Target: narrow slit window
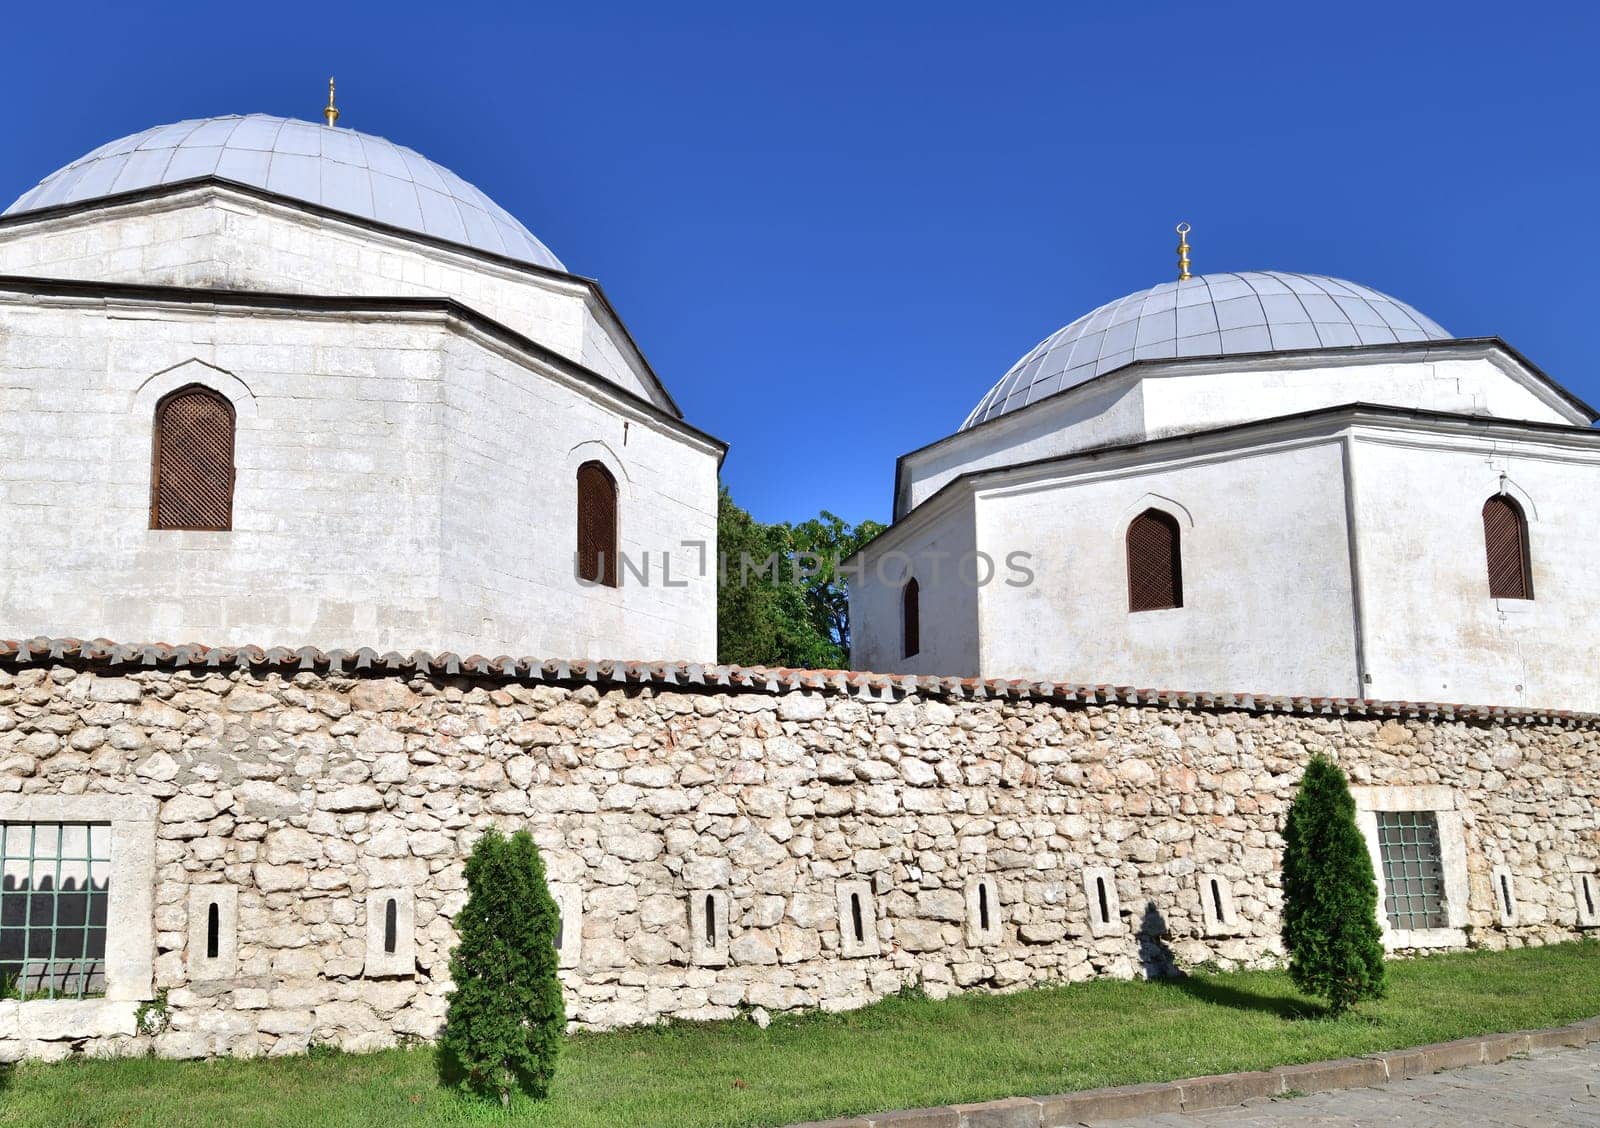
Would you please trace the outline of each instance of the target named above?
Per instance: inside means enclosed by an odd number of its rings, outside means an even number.
[[[1130,523],[1126,537],[1128,597],[1130,612],[1177,608],[1183,606],[1180,529],[1177,520],[1168,513],[1152,508],[1143,512]]]
[[[150,524],[154,530],[226,531],[231,529],[235,471],[235,412],[230,402],[219,393],[199,385],[190,385],[165,396],[157,405],[154,419],[152,490]]]
[[[903,630],[903,657],[909,658],[918,654],[920,650],[920,585],[914,577],[905,583],[902,594]]]
[[[1511,895],[1509,877],[1505,874],[1501,874],[1499,879],[1502,902],[1506,914],[1509,915],[1514,912],[1513,904]]]
[[[1218,923],[1227,923],[1221,891],[1218,880],[1214,878],[1209,881],[1210,892],[1212,896],[1215,915]]]
[[[1580,884],[1585,901],[1587,914],[1592,918],[1596,913],[1596,906],[1593,889],[1590,877],[1586,874],[1580,878]]]
[[[564,946],[564,937],[565,919],[558,906],[556,914],[556,928],[554,946],[558,952],[562,950]]]
[[[1488,577],[1491,598],[1533,599],[1526,518],[1521,508],[1513,498],[1497,494],[1484,503],[1482,514]]]
[[[851,906],[852,920],[855,939],[858,943],[864,942],[865,937],[861,902],[859,894],[851,893]]]
[[[979,925],[982,930],[987,931],[990,927],[990,917],[988,895],[988,887],[986,883],[980,885],[978,890],[979,912]]]
[[[707,947],[715,947],[717,938],[715,919],[715,900],[713,896],[708,894],[704,900],[704,942]]]
[[[207,917],[206,950],[206,958],[214,960],[219,958],[220,946],[220,907],[217,902],[213,902],[208,906]]]
[[[384,925],[384,953],[390,955],[396,952],[398,940],[398,906],[396,898],[389,898],[386,903]]]
[[[577,565],[579,578],[585,581],[614,588],[618,586],[618,502],[616,480],[601,462],[589,461],[579,467],[577,475]]]
[[[1102,923],[1110,923],[1110,915],[1107,890],[1104,877],[1096,877],[1096,884],[1099,912]]]

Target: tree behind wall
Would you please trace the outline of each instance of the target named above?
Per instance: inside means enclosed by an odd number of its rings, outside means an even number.
[[[834,566],[883,529],[879,523],[867,520],[853,526],[828,511],[798,525],[761,523],[737,505],[724,486],[719,494],[718,549],[723,562],[718,601],[718,661],[724,663],[805,668],[842,668],[847,664],[850,641],[846,588]]]
[[[543,862],[530,835],[524,829],[507,839],[491,828],[477,841],[464,869],[469,899],[454,921],[459,940],[449,962],[454,989],[450,996],[445,1029],[440,1042],[440,1069],[446,1081],[507,1104],[514,1088],[536,1098],[547,1095],[566,1022],[555,947],[559,912],[546,886]]]
[[[1282,938],[1290,957],[1290,978],[1301,991],[1327,999],[1331,1014],[1340,1014],[1361,1000],[1380,997],[1384,988],[1383,946],[1377,916],[1377,886],[1367,846],[1355,820],[1355,805],[1342,770],[1329,758],[1319,753],[1309,761],[1286,819],[1284,834],[1283,886],[1284,900]]]

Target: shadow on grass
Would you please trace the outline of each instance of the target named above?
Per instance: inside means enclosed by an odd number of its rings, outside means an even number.
[[[7,1090],[11,1088],[15,1071],[15,1065],[11,1063],[0,1063],[0,1094],[4,1094]]]
[[[1148,980],[1182,992],[1198,1001],[1239,1010],[1252,1010],[1290,1021],[1322,1019],[1328,1016],[1327,1007],[1295,995],[1267,994],[1250,991],[1206,976],[1187,974],[1180,968],[1167,942],[1170,937],[1169,927],[1156,905],[1149,901],[1141,918],[1138,935],[1141,964]]]

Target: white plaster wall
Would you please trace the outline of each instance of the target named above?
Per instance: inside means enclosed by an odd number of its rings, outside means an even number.
[[[443,522],[446,606],[464,617],[452,623],[452,634],[472,636],[475,650],[510,645],[512,654],[715,661],[717,455],[703,445],[690,445],[655,421],[626,415],[524,372],[471,341],[456,339],[446,347],[445,444],[452,454],[446,465]],[[619,588],[580,584],[574,573],[577,468],[589,459],[605,463],[619,485]]]
[[[627,336],[582,281],[492,262],[474,254],[432,246],[408,239],[219,187],[201,187],[169,197],[33,221],[11,219],[0,230],[0,274],[327,295],[449,296],[662,407],[668,405]]]
[[[956,434],[936,448],[906,457],[902,496],[896,498],[896,519],[925,501],[959,474],[1064,454],[1094,446],[1137,441],[1144,437],[1142,386],[1137,380],[1115,378],[1051,400],[1031,411],[1007,415],[987,427]]]
[[[1044,477],[1025,487],[979,491],[976,506],[979,545],[998,558],[1019,549],[1033,553],[1036,581],[1028,587],[991,584],[980,595],[981,666],[986,676],[1022,676],[1172,689],[1342,695],[1356,692],[1355,642],[1341,453],[1337,441],[1323,438],[1208,456]],[[1152,505],[1175,515],[1181,526],[1184,606],[1173,610],[1128,612],[1125,536],[1129,521]]]
[[[1570,412],[1556,409],[1486,356],[1470,358],[1296,367],[1252,367],[1229,372],[1176,373],[1146,378],[1143,399],[1146,434],[1155,437],[1354,403],[1388,405],[1447,413],[1468,414],[1551,423],[1587,423]]]
[[[572,513],[558,506],[528,510],[527,520],[478,526],[476,518],[507,495],[550,493],[571,450],[585,438],[612,436],[636,409],[554,381],[526,362],[466,339],[450,319],[428,314],[378,319],[112,301],[0,301],[0,431],[13,453],[0,467],[0,633],[347,647],[455,649],[565,656],[569,653],[712,658],[715,604],[705,584],[656,596],[635,615],[587,616],[588,593],[532,586],[556,555],[570,561]],[[161,393],[194,380],[228,393],[238,412],[234,530],[225,534],[148,529],[152,411]],[[682,500],[660,508],[663,527],[681,516],[687,537],[705,533],[715,502],[715,450],[697,440],[672,438],[635,420],[640,482],[667,468],[660,488]],[[500,385],[490,406],[456,385]]]
[[[1078,452],[1100,446],[1129,443],[1357,403],[1539,422],[1588,425],[1588,418],[1571,405],[1554,403],[1553,393],[1535,394],[1537,379],[1499,349],[1486,346],[1477,352],[1451,357],[1396,356],[1335,360],[1306,357],[1173,362],[1170,366],[1145,364],[1127,374],[1109,377],[950,438],[930,449],[907,455],[896,510],[897,520],[960,474]]]
[[[963,578],[962,566],[976,551],[972,498],[967,494],[943,506],[908,535],[891,534],[880,538],[860,554],[861,573],[849,581],[852,640],[851,663],[854,668],[883,672],[977,677],[979,670],[978,588]],[[903,656],[903,590],[899,581],[905,574],[907,560],[919,584],[919,653],[909,658]]]
[[[1358,432],[1353,451],[1355,518],[1368,640],[1369,697],[1600,710],[1600,633],[1600,591],[1595,582],[1600,517],[1593,500],[1600,495],[1600,464],[1594,454],[1551,441],[1465,438],[1370,431]],[[1490,599],[1481,516],[1483,502],[1501,489],[1502,474],[1528,517],[1534,598],[1531,602]]]

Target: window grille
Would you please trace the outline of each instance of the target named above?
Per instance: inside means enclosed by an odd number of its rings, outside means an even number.
[[[617,487],[614,478],[602,463],[591,461],[580,466],[577,475],[577,539],[578,575],[582,580],[610,587],[618,587]]]
[[[194,384],[166,396],[156,407],[152,485],[151,525],[154,529],[220,531],[230,530],[234,480],[235,415],[232,406],[220,393]]]
[[[1171,515],[1156,509],[1148,509],[1130,523],[1126,536],[1129,612],[1175,608],[1183,606],[1180,532],[1178,523]]]
[[[1492,598],[1533,599],[1525,515],[1514,499],[1498,494],[1484,502],[1482,513],[1490,594]]]
[[[907,658],[917,655],[920,650],[920,585],[914,577],[905,583],[902,594],[903,612],[903,657]]]
[[[0,825],[0,998],[82,998],[103,993],[110,876],[110,825],[103,824],[51,823],[9,823]]]
[[[1431,811],[1376,811],[1380,855],[1386,892],[1385,909],[1390,926],[1397,930],[1437,929],[1448,927],[1445,909],[1442,855],[1436,814]]]

